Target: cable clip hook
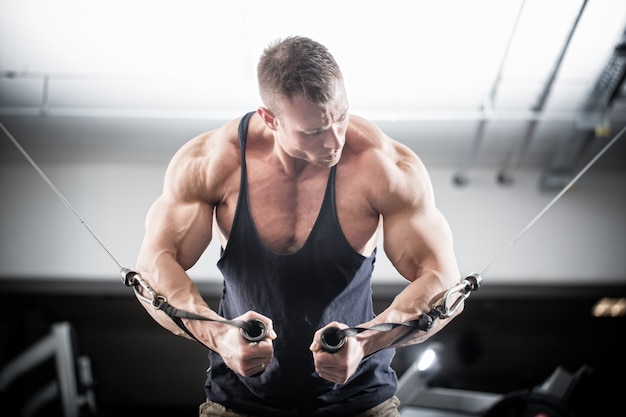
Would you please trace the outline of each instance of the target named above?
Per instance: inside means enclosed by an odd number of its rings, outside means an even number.
[[[448,318],[455,314],[471,293],[479,288],[483,279],[482,275],[478,273],[473,273],[468,276],[460,283],[446,291],[442,299],[442,303],[439,307],[440,313],[441,313],[440,318]],[[451,305],[450,306],[452,296],[458,296]]]
[[[155,309],[161,309],[163,303],[167,302],[167,298],[157,294],[139,274],[128,268],[122,268],[120,272],[121,274],[123,283],[127,286],[132,286],[137,297],[143,301],[149,304]],[[153,299],[151,299],[143,295],[139,288],[140,285]]]

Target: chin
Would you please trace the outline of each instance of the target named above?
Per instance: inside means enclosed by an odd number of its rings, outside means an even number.
[[[330,168],[334,166],[339,162],[339,158],[334,158],[336,159],[328,160],[320,160],[313,162],[316,165],[320,167],[326,168]]]

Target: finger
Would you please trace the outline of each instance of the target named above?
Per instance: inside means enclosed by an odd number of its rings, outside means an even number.
[[[311,344],[309,348],[311,352],[317,352],[319,351],[321,347],[318,341],[317,337],[316,337]]]
[[[321,338],[321,336],[327,327],[335,324],[335,322],[333,322],[328,325],[323,327],[324,328],[319,329],[314,333],[313,340],[309,348],[310,351],[315,352],[322,350],[322,346],[320,342]]]
[[[261,375],[265,370],[267,366],[268,365],[264,362],[261,363],[256,365],[249,370],[246,374],[248,376],[255,377]]]
[[[268,333],[268,338],[272,340],[276,339],[278,336],[274,330],[273,327],[270,327]]]
[[[346,379],[345,375],[339,373],[321,370],[317,372],[320,377],[324,379],[337,384],[341,384],[345,383]]]

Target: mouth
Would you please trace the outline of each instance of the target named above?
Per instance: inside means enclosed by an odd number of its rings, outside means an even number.
[[[334,153],[330,155],[328,155],[322,158],[323,160],[328,162],[332,162],[338,159],[339,157],[339,153]]]

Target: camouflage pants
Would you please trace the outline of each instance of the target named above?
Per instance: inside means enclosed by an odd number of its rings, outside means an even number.
[[[253,414],[241,413],[229,409],[219,404],[207,401],[199,406],[199,417],[255,417]],[[394,396],[388,400],[362,413],[358,414],[352,417],[401,417],[398,410],[399,400]]]

